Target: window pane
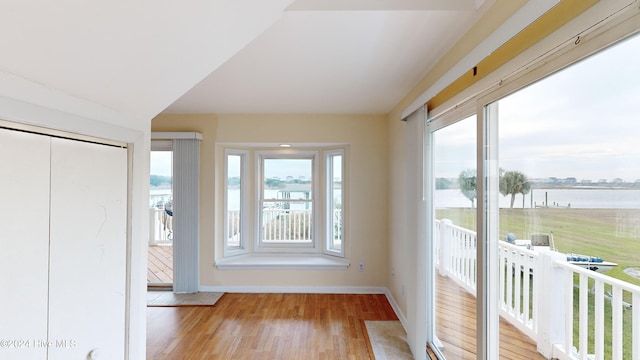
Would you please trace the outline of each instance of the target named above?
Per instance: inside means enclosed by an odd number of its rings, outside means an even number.
[[[242,215],[241,217],[242,205],[242,171],[241,173],[243,157],[240,155],[227,155],[227,166],[226,171],[227,175],[226,184],[226,227],[225,231],[228,249],[237,249],[242,247],[241,235]]]
[[[262,242],[267,243],[312,243],[312,234],[313,205],[312,198],[313,160],[309,158],[301,159],[267,158],[263,160],[262,211]]]
[[[574,319],[570,324],[571,343],[560,345],[566,349],[576,349],[580,354],[569,354],[582,358],[631,358],[632,341],[640,341],[632,332],[632,299],[640,299],[640,287],[634,291],[622,290],[617,281],[640,285],[640,264],[637,257],[640,252],[640,148],[638,144],[639,128],[637,106],[640,95],[640,74],[634,61],[640,54],[640,38],[636,38],[604,51],[501,100],[498,105],[500,166],[499,224],[501,264],[501,307],[525,324],[537,324],[549,314],[537,314],[535,309],[555,309],[559,311],[552,319],[531,330],[548,333],[565,326],[565,316]],[[553,257],[555,265],[539,268],[539,258]],[[568,308],[556,301],[561,298],[567,298]],[[585,269],[577,270],[567,264],[577,265]]]
[[[433,133],[433,172],[435,188],[433,204],[434,222],[436,244],[434,249],[435,265],[435,299],[434,304],[436,345],[446,359],[456,359],[475,358],[476,346],[475,340],[476,334],[476,208],[477,204],[476,191],[476,116],[474,115]]]
[[[342,253],[343,233],[343,200],[342,185],[343,181],[342,172],[342,162],[343,158],[342,154],[331,154],[328,158],[327,181],[328,185],[328,202],[327,207],[328,211],[327,215],[328,223],[327,234],[328,238],[327,243],[327,250]]]

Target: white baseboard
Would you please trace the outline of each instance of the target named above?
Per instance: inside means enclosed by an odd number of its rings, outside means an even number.
[[[397,303],[392,295],[388,289],[389,288],[384,288],[386,297],[393,309],[396,315],[397,316],[406,332],[407,332],[407,320],[405,316],[400,309],[399,305]]]
[[[240,293],[311,293],[334,294],[386,294],[388,290],[384,287],[364,287],[342,286],[259,286],[199,286],[199,292],[217,292]]]

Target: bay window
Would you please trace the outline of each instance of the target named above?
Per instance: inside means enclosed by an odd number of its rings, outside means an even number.
[[[224,223],[222,235],[225,258],[245,254],[331,255],[330,258],[345,258],[345,231],[346,147],[310,147],[298,149],[282,148],[247,147],[245,143],[242,148],[224,147],[223,181]]]

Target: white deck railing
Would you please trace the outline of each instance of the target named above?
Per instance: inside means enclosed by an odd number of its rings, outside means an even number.
[[[631,311],[640,308],[640,287],[567,263],[565,255],[557,252],[533,250],[499,241],[500,305],[500,315],[537,342],[538,351],[548,358],[580,360],[605,358],[605,353],[609,353],[612,359],[623,359],[640,360],[640,311]],[[440,275],[448,277],[475,296],[476,291],[475,266],[477,240],[475,232],[453,225],[449,220],[435,221],[435,261]],[[605,317],[611,313],[610,329],[605,329]],[[611,333],[610,340],[604,333]],[[574,340],[574,329],[578,335]]]
[[[295,242],[307,242],[312,240],[312,210],[298,210],[275,208],[265,208],[262,212],[262,240],[266,242],[282,242],[286,241]]]
[[[166,212],[164,208],[153,207],[149,209],[150,226],[149,233],[149,245],[165,245],[172,244],[173,232],[173,217]]]

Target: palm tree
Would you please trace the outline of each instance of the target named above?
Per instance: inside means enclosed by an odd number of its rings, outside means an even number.
[[[460,189],[464,196],[468,198],[471,202],[471,207],[474,208],[474,200],[477,196],[476,187],[476,169],[468,169],[461,172],[458,178]]]
[[[531,187],[526,175],[518,171],[507,171],[503,173],[500,178],[499,189],[500,193],[505,196],[510,194],[511,198],[510,207],[513,208],[514,203],[516,194],[522,194],[524,200],[524,195],[530,191]]]

